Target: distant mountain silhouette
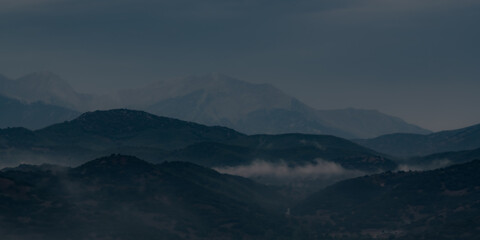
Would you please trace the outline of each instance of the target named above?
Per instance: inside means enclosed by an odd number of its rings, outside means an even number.
[[[343,110],[328,110],[318,111],[268,84],[254,84],[246,82],[220,74],[213,73],[205,75],[189,77],[157,82],[144,88],[120,92],[120,98],[125,100],[123,106],[134,101],[133,106],[145,106],[144,109],[153,113],[197,122],[209,125],[223,125],[249,134],[268,133],[274,134],[285,133],[298,133],[329,134],[348,138],[359,137],[370,137],[390,133],[399,132],[428,133],[428,131],[407,123],[400,119],[373,111],[347,109]]]
[[[244,178],[222,174],[190,163],[176,162],[154,165],[133,157],[118,155],[111,155],[84,164],[75,168],[56,171],[45,170],[40,167],[37,171],[33,166],[28,169],[8,169],[0,172],[0,233],[3,239],[231,239],[238,237],[253,239],[261,239],[270,234],[281,237],[288,230],[287,221],[283,214],[286,208],[281,196],[267,187]]]
[[[71,121],[53,125],[40,130],[32,131],[20,128],[14,128],[0,130],[0,148],[5,150],[0,152],[4,166],[10,166],[22,163],[57,163],[67,165],[73,165],[81,163],[87,159],[113,153],[120,153],[140,156],[154,162],[180,159],[211,167],[244,165],[249,164],[256,159],[264,159],[274,162],[287,161],[295,165],[300,165],[313,162],[319,158],[337,163],[346,168],[370,171],[377,171],[394,169],[396,164],[379,154],[344,139],[332,136],[296,134],[274,135],[260,135],[248,136],[224,127],[210,127],[190,122],[156,116],[145,112],[122,109],[104,111],[98,111],[86,113]]]
[[[456,130],[443,131],[426,135],[412,134],[394,134],[386,135],[371,139],[361,140],[357,140],[356,142],[364,146],[389,155],[401,157],[422,156],[437,153],[453,151],[472,150],[480,147],[480,124],[469,127]]]
[[[60,122],[70,120],[81,115],[78,112],[54,105],[46,104],[42,102],[27,103],[0,95],[0,108],[2,112],[0,116],[0,128],[13,127],[25,127],[31,129],[38,129]]]
[[[11,80],[5,77],[0,77],[0,94],[27,102],[35,102],[39,101],[75,110],[79,112],[117,108],[127,108],[143,110],[159,115],[210,125],[219,125],[229,127],[248,134],[270,134],[291,133],[328,134],[348,138],[363,138],[374,137],[384,134],[400,132],[415,133],[429,133],[429,131],[407,123],[400,119],[383,114],[376,111],[355,109],[325,110],[319,111],[308,106],[297,99],[288,95],[271,85],[265,84],[253,84],[223,75],[215,73],[156,82],[141,88],[120,91],[103,95],[81,94],[76,92],[64,80],[52,73],[45,72],[30,74],[16,80]]]
[[[369,238],[402,239],[476,239],[480,232],[478,228],[480,221],[480,206],[477,202],[480,198],[480,160],[453,166],[447,168],[423,172],[410,172],[386,173],[347,180],[333,185],[312,195],[292,210],[292,214],[299,216],[305,216],[309,223],[307,235],[328,237],[337,236],[344,236],[335,239],[365,239]]]
[[[289,96],[269,84],[253,84],[245,82],[219,74],[208,74],[210,75],[188,77],[169,81],[161,81],[141,89],[127,91],[118,93],[129,101],[138,97],[136,106],[143,106],[148,111],[160,115],[168,116],[197,122],[209,125],[223,125],[249,134],[260,133],[294,133],[292,132],[323,134],[331,134],[339,136],[353,136],[338,128],[334,128],[324,124],[318,120],[314,110],[294,98]]]
[[[330,110],[318,110],[317,113],[321,119],[329,125],[343,130],[350,133],[355,136],[365,136],[361,138],[373,137],[391,133],[407,133],[428,134],[432,132],[421,128],[412,124],[408,124],[403,120],[399,118],[387,115],[376,110],[367,110],[351,108],[346,109]]]
[[[48,104],[55,105],[70,109],[74,109],[80,111],[85,111],[88,105],[92,100],[92,96],[78,93],[64,80],[57,75],[50,72],[36,72],[14,80],[7,79],[6,77],[0,78],[0,94],[12,98],[22,100],[26,102],[42,102]]]

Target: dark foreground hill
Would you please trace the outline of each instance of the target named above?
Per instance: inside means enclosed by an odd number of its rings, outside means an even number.
[[[3,239],[236,239],[265,239],[269,237],[279,239],[290,234],[285,213],[286,207],[282,197],[266,187],[244,178],[222,174],[190,163],[174,162],[154,165],[133,157],[113,155],[92,161],[75,168],[62,168],[50,166],[11,168],[0,172],[0,234]]]
[[[480,231],[480,159],[472,162],[431,171],[421,172],[391,172],[347,180],[333,185],[311,196],[291,211],[310,231],[306,235],[312,238],[322,239],[369,239],[373,238],[392,239],[477,239]]]
[[[392,156],[403,157],[422,156],[444,152],[470,150],[480,148],[480,124],[456,130],[443,131],[426,135],[416,134],[390,134],[371,139],[361,140],[357,140],[356,142],[364,146],[372,149]]]
[[[0,171],[0,234],[5,240],[32,239],[234,239],[438,239],[478,239],[480,221],[480,160],[437,170],[422,172],[390,172],[343,181],[314,194],[290,210],[289,201],[270,188],[241,177],[223,174],[191,163],[181,162],[168,162],[155,165],[130,156],[113,155],[94,160],[75,168],[66,168],[50,165],[35,166],[25,165]]]

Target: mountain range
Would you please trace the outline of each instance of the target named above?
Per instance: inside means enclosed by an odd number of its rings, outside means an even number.
[[[480,124],[460,129],[438,132],[425,135],[419,134],[406,134],[404,133],[390,134],[371,139],[354,140],[359,144],[377,151],[393,156],[405,158],[416,156],[423,156],[437,153],[455,151],[472,150],[480,147]]]
[[[244,170],[253,167],[259,162],[273,168],[286,165],[288,169],[303,168],[307,166],[329,166],[336,179],[345,178],[344,173],[363,174],[395,169],[397,164],[383,155],[344,139],[326,135],[291,134],[271,135],[246,135],[224,127],[212,127],[154,115],[145,112],[123,109],[89,112],[75,119],[34,131],[23,128],[14,128],[0,129],[0,164],[4,167],[15,166],[21,163],[37,164],[46,163],[74,166],[83,163],[87,160],[114,153],[134,155],[155,163],[170,161],[186,161],[213,168],[222,169],[226,172],[239,168]],[[322,174],[330,174],[325,169]]]
[[[210,74],[156,82],[143,88],[118,91],[105,95],[79,94],[59,77],[50,73],[35,73],[13,81],[0,75],[0,122],[0,237],[7,240],[40,239],[313,239],[331,240],[388,239],[413,240],[477,239],[480,232],[480,125],[433,133],[374,110],[345,109],[337,110],[317,110],[267,84],[252,84],[219,74]]]
[[[389,116],[374,110],[349,109],[329,110],[317,110],[288,95],[271,85],[267,84],[254,84],[216,73],[154,82],[147,86],[134,89],[122,90],[103,95],[83,94],[78,93],[65,81],[55,74],[46,72],[30,74],[15,80],[0,76],[0,95],[28,103],[39,102],[50,105],[54,105],[80,112],[118,108],[128,108],[142,110],[163,116],[201,123],[207,125],[217,125],[229,127],[248,134],[265,134],[294,133],[327,134],[348,138],[369,138],[391,133],[429,133],[429,131],[408,123],[396,117]],[[35,124],[25,125],[8,123],[0,127],[26,127],[30,128],[45,124]],[[62,122],[71,119],[59,115],[57,122]]]

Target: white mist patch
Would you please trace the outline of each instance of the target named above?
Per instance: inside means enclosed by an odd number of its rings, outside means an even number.
[[[319,159],[318,159],[313,163],[296,166],[290,166],[284,162],[274,163],[261,160],[257,160],[248,165],[231,167],[215,168],[216,171],[223,173],[250,178],[269,178],[286,179],[284,180],[293,179],[325,179],[353,177],[364,175],[364,173],[360,171],[350,170],[344,168],[340,165],[336,163]]]
[[[452,163],[449,159],[439,159],[431,162],[427,164],[403,164],[398,166],[398,170],[401,171],[425,171],[437,169],[446,167],[453,164]]]

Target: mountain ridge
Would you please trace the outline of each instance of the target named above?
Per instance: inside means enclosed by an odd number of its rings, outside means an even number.
[[[401,157],[409,157],[427,155],[444,152],[468,150],[472,150],[480,147],[480,124],[475,125],[459,129],[436,132],[427,135],[413,134],[390,134],[371,139],[355,140],[357,143],[380,152],[394,156]]]
[[[320,160],[334,166],[340,173],[354,171],[375,172],[396,169],[396,163],[383,155],[345,139],[328,135],[286,134],[276,135],[255,135],[249,136],[224,127],[214,127],[163,117],[159,117],[142,111],[122,109],[98,111],[83,114],[76,119],[34,131],[21,128],[0,129],[0,164],[10,166],[22,163],[32,164],[45,163],[58,164],[70,166],[82,163],[86,160],[114,153],[138,156],[146,160],[157,163],[174,160],[182,160],[209,167],[236,167],[249,166],[259,159],[264,160],[275,166],[288,163],[292,169],[309,165],[317,165]]]
[[[220,125],[228,127],[250,134],[268,133],[273,134],[298,132],[320,134],[330,134],[348,138],[365,138],[393,132],[407,132],[424,133],[429,131],[407,123],[394,117],[365,110],[316,110],[269,84],[256,84],[247,82],[221,74],[214,73],[160,81],[135,89],[120,90],[109,94],[97,95],[76,93],[70,85],[55,74],[46,72],[30,74],[16,80],[0,79],[0,94],[17,99],[22,99],[28,102],[39,101],[60,106],[82,112],[86,111],[122,108],[132,108],[146,111],[159,115],[197,122],[208,125]],[[59,119],[59,123],[65,119]]]
[[[86,109],[84,105],[91,100],[92,96],[87,94],[82,94],[75,91],[70,85],[70,84],[59,76],[51,72],[35,72],[21,77],[15,80],[11,80],[5,77],[0,84],[0,94],[13,98],[23,100],[29,102],[43,102],[47,104],[55,105],[70,109],[73,109],[79,111],[83,111]]]

